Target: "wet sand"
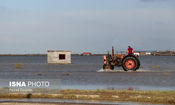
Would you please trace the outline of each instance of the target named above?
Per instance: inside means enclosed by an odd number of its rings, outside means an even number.
[[[130,102],[140,103],[139,104],[143,103],[166,104],[174,104],[175,102],[175,91],[135,91],[131,88],[128,90],[72,90],[68,89],[64,90],[60,90],[60,93],[54,94],[42,93],[44,94],[39,93],[27,94],[22,93],[22,94],[17,93],[1,94],[0,93],[0,98],[1,98],[0,102],[4,103],[5,102],[13,102],[11,103],[17,102],[36,103],[40,102],[45,103],[43,102],[49,103],[47,102],[54,103],[52,102],[59,103],[82,104],[84,103],[89,104],[111,104],[125,104],[121,102],[127,102],[132,105],[133,103]]]

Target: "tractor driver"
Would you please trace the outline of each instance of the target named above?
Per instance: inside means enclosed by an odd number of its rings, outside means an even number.
[[[128,46],[128,53],[129,55],[133,54],[133,48],[130,46]]]

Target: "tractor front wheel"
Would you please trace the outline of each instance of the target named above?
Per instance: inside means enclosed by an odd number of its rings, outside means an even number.
[[[103,67],[103,69],[109,69],[114,70],[114,66],[109,64],[104,64]]]

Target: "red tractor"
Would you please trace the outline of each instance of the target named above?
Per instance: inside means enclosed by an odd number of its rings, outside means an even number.
[[[130,54],[124,55],[126,54],[114,54],[114,49],[112,46],[112,55],[109,54],[109,53],[106,55],[104,55],[104,62],[103,69],[109,69],[114,70],[114,66],[118,66],[119,68],[121,65],[125,72],[126,71],[130,70],[135,71],[138,69],[139,69],[140,65],[139,57],[138,55]]]

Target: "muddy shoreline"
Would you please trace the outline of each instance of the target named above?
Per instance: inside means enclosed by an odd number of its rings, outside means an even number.
[[[132,89],[124,90],[76,90],[66,89],[64,90],[59,90],[59,92],[58,94],[40,93],[12,93],[0,94],[0,99],[62,99],[81,100],[96,100],[100,101],[100,100],[104,101],[109,101],[128,102],[139,102],[146,103],[165,104],[175,104],[175,91],[136,91]]]
[[[81,104],[80,102],[80,104],[70,103],[38,103],[32,102],[34,103],[29,102],[31,103],[23,102],[3,102],[1,103],[0,104],[1,105],[90,105],[88,104],[84,104],[86,103]],[[101,104],[90,104],[93,105],[99,105]],[[100,105],[104,105],[105,104],[103,104]]]

